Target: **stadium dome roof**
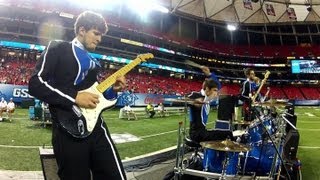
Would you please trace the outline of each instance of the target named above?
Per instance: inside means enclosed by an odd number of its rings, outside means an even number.
[[[248,24],[275,23],[309,22],[320,21],[320,0],[160,0],[164,6],[167,6],[173,13],[184,16],[190,16],[198,18],[205,21],[215,21]]]

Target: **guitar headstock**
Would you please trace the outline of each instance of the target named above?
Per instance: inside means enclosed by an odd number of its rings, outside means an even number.
[[[267,70],[264,76],[264,79],[268,79],[269,75],[270,75],[270,71]]]
[[[149,59],[154,58],[154,55],[151,53],[146,53],[144,54],[140,54],[136,57],[142,60],[141,61],[141,62],[145,62]]]

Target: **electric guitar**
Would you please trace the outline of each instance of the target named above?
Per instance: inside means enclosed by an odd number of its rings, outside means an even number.
[[[96,82],[92,86],[86,89],[79,92],[88,92],[96,94],[99,96],[99,102],[96,107],[97,108],[92,109],[82,108],[74,104],[72,108],[73,114],[72,112],[70,116],[70,111],[59,111],[58,117],[62,117],[59,120],[60,125],[70,134],[74,137],[79,138],[85,138],[91,134],[97,122],[100,115],[104,110],[109,108],[115,105],[118,99],[108,100],[103,97],[103,92],[113,85],[116,81],[116,77],[127,74],[129,71],[142,62],[144,62],[149,59],[154,57],[152,53],[143,54],[139,55],[130,63],[120,69],[110,76],[105,80],[99,84],[100,83]]]
[[[264,79],[262,80],[258,90],[257,91],[252,98],[252,102],[255,102],[255,100],[260,92],[263,86],[270,74],[270,71],[267,70],[264,76]]]

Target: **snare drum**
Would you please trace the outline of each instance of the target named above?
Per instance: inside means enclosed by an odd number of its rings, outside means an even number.
[[[239,153],[235,152],[229,152],[219,151],[211,149],[205,149],[204,152],[204,158],[203,162],[204,170],[210,172],[222,174],[223,172],[223,170],[226,175],[237,175],[238,169],[237,169]],[[224,163],[226,167],[224,169]]]

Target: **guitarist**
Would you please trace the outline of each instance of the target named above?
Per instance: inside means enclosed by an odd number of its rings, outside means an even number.
[[[258,89],[258,87],[257,83],[259,78],[256,77],[255,74],[254,70],[250,68],[249,68],[245,70],[246,81],[243,82],[241,90],[240,98],[239,98],[243,103],[242,114],[245,122],[246,121],[253,121],[254,116],[252,115],[251,110],[252,97],[257,89]]]
[[[76,105],[82,108],[94,109],[99,102],[98,96],[92,93],[80,91],[89,87],[97,80],[97,73],[100,66],[99,62],[89,55],[87,51],[94,51],[101,41],[102,35],[106,33],[108,29],[105,21],[102,15],[89,11],[85,11],[79,15],[74,25],[74,29],[76,37],[71,42],[55,41],[50,42],[38,61],[34,72],[29,82],[29,93],[39,99],[49,104],[49,108],[52,115],[53,125],[52,144],[58,166],[58,175],[61,180],[90,180],[92,175],[94,180],[108,179],[117,180],[124,180],[126,177],[122,164],[115,146],[110,136],[109,131],[105,123],[100,116],[91,134],[84,138],[77,138],[70,133],[66,127],[62,125],[62,119],[67,119],[69,122],[75,120],[70,118],[73,111],[72,106]],[[103,94],[106,99],[113,99],[117,98],[117,92],[122,90],[126,84],[125,76],[119,76],[112,87],[106,90]]]

